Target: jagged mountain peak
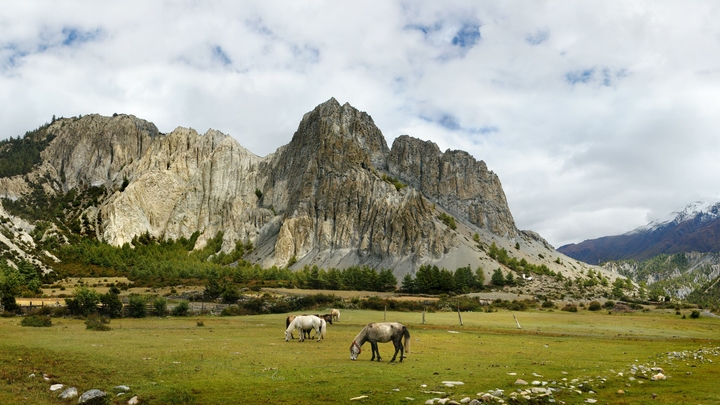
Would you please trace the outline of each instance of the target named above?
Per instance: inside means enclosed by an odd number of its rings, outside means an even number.
[[[36,172],[12,178],[0,178],[0,195],[10,199],[33,198],[33,192],[63,193],[76,188],[80,194],[90,186],[102,186],[102,195],[89,196],[92,206],[79,206],[68,213],[81,233],[119,246],[138,236],[147,234],[161,240],[197,237],[195,247],[199,249],[221,232],[223,251],[230,252],[237,242],[252,243],[255,249],[246,259],[264,266],[301,266],[342,267],[361,265],[393,269],[399,277],[425,264],[435,264],[452,269],[468,265],[493,270],[482,262],[490,259],[485,250],[494,243],[527,261],[564,273],[571,270],[552,258],[553,250],[537,236],[517,231],[498,177],[467,152],[448,150],[443,153],[435,143],[403,135],[395,139],[392,150],[369,114],[331,98],[304,115],[289,143],[270,155],[260,158],[241,146],[235,139],[212,128],[200,135],[194,129],[181,127],[162,135],[152,123],[125,114],[109,117],[94,115],[55,122],[50,126],[56,136],[42,153],[42,163]]]
[[[621,235],[608,236],[559,247],[558,251],[579,260],[594,264],[612,260],[632,259],[639,260],[647,259],[660,254],[672,254],[682,252],[720,252],[720,206],[720,202],[712,200],[701,200],[690,203],[682,209],[674,212],[663,218],[659,219]]]
[[[702,199],[691,203],[679,210],[675,211],[664,217],[660,218],[626,233],[628,235],[644,232],[652,231],[661,227],[673,224],[676,225],[683,222],[697,219],[700,222],[705,222],[717,219],[720,215],[720,201],[716,200]]]

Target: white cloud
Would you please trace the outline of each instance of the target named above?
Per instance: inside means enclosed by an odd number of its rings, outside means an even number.
[[[441,148],[466,149],[500,176],[518,227],[538,231],[556,246],[603,235],[622,233],[702,197],[716,196],[720,190],[718,119],[716,107],[720,101],[720,8],[711,0],[686,3],[657,1],[615,2],[468,2],[386,1],[343,3],[326,1],[124,2],[120,3],[16,2],[0,10],[0,137],[18,136],[55,116],[123,112],[153,121],[164,132],[186,125],[203,132],[211,127],[230,134],[252,151],[263,156],[290,140],[303,114],[333,96],[371,114],[389,142],[402,133],[437,142]]]

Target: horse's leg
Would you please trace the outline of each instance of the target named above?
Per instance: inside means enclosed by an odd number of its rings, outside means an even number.
[[[390,362],[394,362],[396,359],[397,355],[400,350],[402,346],[402,344],[400,340],[393,340],[393,343],[395,348],[395,352]],[[401,357],[400,361],[402,362],[402,354]]]
[[[376,343],[372,341],[370,341],[371,349],[372,354],[371,361],[374,361],[375,360],[376,350]]]
[[[377,354],[377,361],[380,362],[382,361],[381,357],[380,357],[378,344],[376,341],[374,344],[374,349]]]

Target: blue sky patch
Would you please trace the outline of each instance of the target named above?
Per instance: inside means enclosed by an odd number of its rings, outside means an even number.
[[[63,38],[62,45],[67,46],[74,46],[93,41],[97,39],[101,36],[102,32],[100,28],[90,31],[83,31],[79,29],[75,28],[69,28],[67,27],[62,30]]]
[[[594,67],[590,69],[580,70],[574,72],[570,72],[565,74],[565,78],[567,82],[573,85],[577,83],[588,83],[593,77],[595,71]]]
[[[425,121],[439,125],[446,129],[453,131],[461,131],[476,135],[485,135],[499,132],[498,127],[490,125],[483,126],[475,128],[471,128],[463,127],[457,117],[451,114],[445,113],[435,117],[433,117],[422,115],[418,117]]]
[[[455,35],[452,40],[452,44],[459,47],[464,48],[469,48],[475,45],[481,38],[480,29],[480,25],[475,23],[466,23],[461,27]]]
[[[527,43],[533,46],[538,45],[548,40],[549,36],[549,32],[546,30],[540,30],[534,33],[528,33],[525,39]]]
[[[222,48],[220,45],[214,47],[212,51],[213,59],[220,62],[221,64],[226,66],[232,64],[232,61]]]

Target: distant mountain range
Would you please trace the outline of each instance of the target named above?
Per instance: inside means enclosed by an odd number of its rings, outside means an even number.
[[[720,201],[698,201],[690,204],[680,211],[674,212],[665,218],[660,219],[621,235],[603,237],[584,241],[580,243],[564,245],[557,249],[561,253],[581,261],[591,264],[598,264],[609,261],[634,259],[635,260],[645,260],[661,254],[671,254],[683,252],[720,252]]]

